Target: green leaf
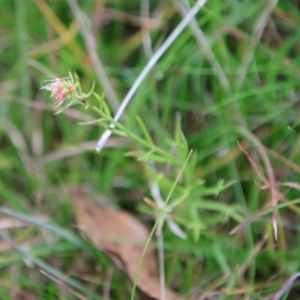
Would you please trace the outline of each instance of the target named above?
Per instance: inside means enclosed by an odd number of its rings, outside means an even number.
[[[95,81],[93,81],[92,86],[90,90],[86,95],[85,93],[85,98],[89,98],[94,92],[95,85]]]
[[[144,123],[140,117],[136,115],[136,119],[145,138],[147,142],[151,145],[153,144],[152,138],[151,137]]]

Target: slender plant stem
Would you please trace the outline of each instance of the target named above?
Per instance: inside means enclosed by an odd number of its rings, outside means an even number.
[[[144,259],[146,254],[146,252],[150,244],[152,238],[158,227],[158,225],[163,223],[163,219],[166,214],[165,213],[166,207],[179,181],[188,162],[189,161],[192,154],[191,150],[181,169],[166,199],[164,207],[161,210],[154,225],[146,243],[141,257],[139,263],[138,269],[135,278],[130,300],[134,300],[136,288],[142,265]]]
[[[101,110],[94,106],[95,105],[88,104],[88,108],[89,107],[97,113],[101,117],[105,119],[105,120],[109,120],[111,123],[109,126],[111,130],[118,129],[123,132],[129,137],[136,141],[139,144],[147,148],[151,151],[155,152],[165,158],[171,163],[177,166],[179,166],[179,161],[168,152],[158,147],[154,144],[148,141],[141,138],[140,137],[129,130],[125,126],[118,122],[114,119],[110,117]],[[114,127],[112,128],[112,124]]]

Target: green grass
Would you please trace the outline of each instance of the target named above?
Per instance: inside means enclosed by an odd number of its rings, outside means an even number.
[[[105,13],[101,15],[100,1],[77,1],[81,11],[91,17],[99,55],[113,91],[112,96],[97,76],[97,71],[90,56],[91,48],[86,46],[80,28],[76,29],[76,18],[70,4],[75,1],[1,0],[0,37],[0,221],[5,218],[27,220],[26,226],[1,230],[0,249],[0,299],[21,299],[21,294],[26,294],[27,299],[101,299],[110,275],[110,299],[130,299],[133,285],[106,255],[84,240],[76,229],[73,206],[64,192],[69,185],[85,186],[93,195],[104,194],[115,205],[134,214],[151,229],[155,224],[157,211],[143,202],[143,197],[151,198],[150,181],[157,182],[165,201],[191,148],[193,153],[170,198],[174,219],[188,236],[186,240],[179,239],[165,224],[163,245],[153,239],[156,246],[164,249],[166,284],[182,295],[196,299],[218,292],[216,299],[272,299],[289,277],[299,272],[299,205],[289,203],[299,198],[299,189],[279,186],[288,205],[280,209],[278,243],[273,238],[271,213],[262,216],[234,235],[228,235],[235,226],[272,205],[270,189],[260,189],[263,183],[237,144],[238,140],[268,179],[268,173],[258,143],[264,146],[277,183],[299,183],[299,65],[300,61],[299,28],[299,8],[294,1],[280,1],[270,16],[266,13],[267,1],[229,1],[209,0],[196,16],[197,23],[205,35],[220,69],[213,64],[188,27],[181,33],[141,84],[125,112],[121,122],[129,132],[144,140],[151,138],[156,146],[167,154],[150,154],[142,160],[126,155],[134,149],[147,152],[148,148],[130,139],[111,135],[117,145],[97,153],[92,145],[71,156],[72,147],[82,147],[86,142],[98,140],[104,130],[100,125],[76,125],[97,118],[96,113],[75,105],[59,115],[54,115],[53,100],[46,91],[40,90],[48,76],[67,77],[69,71],[78,73],[83,90],[87,93],[95,79],[97,94],[106,93],[106,101],[114,116],[116,99],[120,103],[148,61],[140,33],[140,1],[106,1]],[[182,18],[175,4],[183,1],[150,1],[150,15],[161,21],[151,30],[152,52],[156,52]],[[299,288],[296,284],[285,299],[300,298]],[[64,288],[40,271],[67,283],[72,290]],[[139,290],[134,299],[147,299]],[[257,40],[262,24],[266,24],[261,38]],[[148,164],[157,159],[155,172]],[[65,150],[64,157],[58,156],[60,150]],[[97,106],[97,100],[92,97],[90,101]],[[13,243],[11,248],[4,238]]]

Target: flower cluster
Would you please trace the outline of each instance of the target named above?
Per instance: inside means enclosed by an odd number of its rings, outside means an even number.
[[[92,95],[94,88],[94,83],[91,90],[88,94],[86,94],[81,92],[81,87],[76,73],[74,78],[70,72],[70,77],[62,78],[55,78],[50,80],[49,83],[41,88],[47,90],[51,92],[51,98],[55,98],[55,106],[59,108],[57,112],[58,113],[62,112],[66,108],[72,105],[79,104],[83,104],[84,100],[88,97]]]
[[[75,96],[76,92],[76,89],[78,85],[78,81],[77,83],[72,82],[69,78],[63,79],[56,78],[52,80],[51,79],[50,83],[43,87],[41,88],[52,92],[50,97],[53,98],[53,97],[58,101],[56,102],[60,102],[64,100],[69,97]]]

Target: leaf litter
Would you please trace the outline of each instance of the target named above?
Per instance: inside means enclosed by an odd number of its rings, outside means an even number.
[[[150,233],[144,225],[130,214],[120,210],[104,208],[93,202],[89,196],[79,188],[72,188],[70,191],[76,210],[76,219],[77,225],[82,233],[94,244],[101,250],[107,254],[118,266],[127,273],[129,278],[134,282],[139,266],[143,251]],[[141,266],[139,276],[137,282],[137,287],[146,294],[151,297],[157,299],[161,299],[161,289],[159,279],[157,261],[154,248],[150,245],[147,249]],[[182,297],[165,287],[165,300],[185,300]]]

